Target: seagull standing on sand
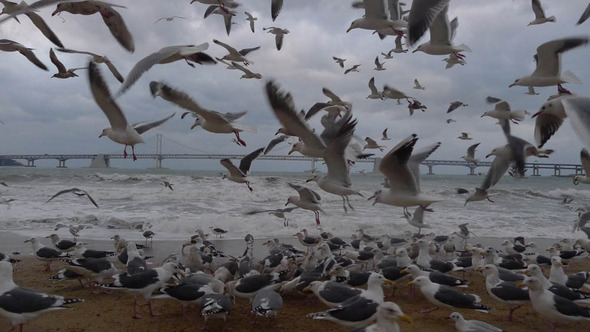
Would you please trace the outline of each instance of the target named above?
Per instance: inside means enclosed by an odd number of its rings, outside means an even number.
[[[141,143],[145,143],[143,139],[140,135],[145,132],[162,124],[174,116],[173,114],[161,120],[145,123],[140,123],[133,125],[129,125],[124,114],[112,97],[108,88],[96,64],[92,60],[89,64],[89,79],[91,91],[96,102],[108,119],[111,127],[104,129],[99,137],[107,136],[113,141],[125,145],[124,152],[124,157],[127,157],[126,149],[129,144],[132,149],[133,161],[137,160],[134,150],[135,144]]]
[[[410,283],[418,286],[423,294],[436,307],[426,310],[421,310],[420,313],[425,314],[438,309],[441,306],[453,309],[457,308],[472,309],[482,312],[488,313],[491,308],[481,304],[481,298],[475,294],[467,294],[460,292],[449,286],[434,283],[425,276],[419,276]]]
[[[223,175],[223,179],[227,178],[232,181],[238,183],[245,183],[250,191],[254,191],[250,186],[250,182],[247,176],[249,174],[251,165],[254,160],[263,152],[264,148],[261,148],[254,151],[241,159],[239,168],[234,165],[233,164],[230,159],[223,159],[220,161],[221,165],[225,167],[229,171],[229,175],[225,174]]]
[[[246,112],[236,113],[227,113],[223,114],[215,111],[212,111],[202,108],[185,93],[179,90],[174,89],[163,83],[151,81],[150,84],[150,89],[153,97],[159,96],[166,100],[190,111],[196,117],[195,122],[191,128],[200,125],[204,130],[215,133],[234,133],[238,141],[243,147],[247,144],[240,138],[239,133],[243,131],[256,132],[256,128],[234,122],[246,114]]]
[[[6,317],[11,321],[12,327],[9,331],[13,331],[19,325],[21,332],[24,324],[44,313],[65,309],[69,309],[68,304],[83,302],[85,300],[72,298],[65,298],[61,296],[48,294],[33,290],[19,287],[13,282],[13,268],[11,263],[6,261],[0,261],[0,315]]]
[[[503,330],[485,322],[477,320],[465,320],[461,314],[457,312],[453,312],[449,317],[455,322],[455,327],[458,332],[502,332]]]
[[[531,1],[532,5],[532,9],[535,15],[535,20],[531,21],[527,26],[541,24],[549,22],[556,22],[556,20],[555,16],[546,17],[546,16],[540,2],[540,0],[533,0]]]
[[[57,250],[44,246],[37,238],[30,238],[25,241],[25,243],[32,243],[33,253],[37,259],[41,260],[46,262],[44,272],[50,271],[50,265],[53,261],[66,256],[61,252]]]
[[[418,228],[418,234],[420,234],[422,228],[433,228],[429,225],[424,223],[424,209],[421,208],[423,207],[418,206],[415,210],[413,215],[408,212],[409,211],[404,211],[404,216],[407,221],[410,225]]]

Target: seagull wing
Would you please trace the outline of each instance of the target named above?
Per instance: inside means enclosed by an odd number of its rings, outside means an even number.
[[[128,123],[122,111],[112,97],[107,85],[106,85],[96,63],[90,60],[89,67],[89,79],[91,91],[96,102],[106,116],[109,121],[111,128],[125,131]]]
[[[307,120],[314,116],[316,114],[323,109],[330,106],[331,105],[330,103],[326,103],[318,102],[319,103],[315,103],[308,111],[305,116],[305,120]]]
[[[264,149],[264,153],[265,155],[269,153],[275,146],[285,141],[289,136],[285,135],[282,135],[270,141],[266,148]]]
[[[365,18],[372,18],[387,19],[389,16],[388,5],[387,0],[363,0],[365,12]]]
[[[109,60],[107,61],[105,61],[105,63],[108,68],[117,80],[121,82],[122,83],[124,82],[124,78],[123,77],[119,72],[112,62]]]
[[[77,188],[70,188],[72,189],[68,189],[60,191],[54,195],[43,204],[45,204],[52,200],[53,199],[63,194],[73,192],[81,190]]]
[[[477,143],[472,145],[467,149],[467,156],[473,158],[474,158],[475,154],[476,147],[477,148],[480,144],[481,143]]]
[[[251,165],[254,160],[264,151],[264,148],[259,148],[246,156],[243,158],[241,160],[239,168],[243,174],[249,174]]]
[[[167,121],[175,115],[175,113],[174,113],[169,116],[163,119],[156,121],[142,124],[138,126],[134,126],[134,128],[137,132],[137,133],[141,135],[143,133],[153,128],[157,127],[161,125],[165,122]]]
[[[537,19],[541,19],[545,18],[545,14],[543,9],[539,0],[532,0],[532,9],[535,15],[536,20]]]
[[[218,40],[214,39],[213,41],[214,43],[223,47],[226,48],[226,49],[230,54],[235,55],[240,55],[240,53],[234,48],[233,47]]]
[[[93,198],[84,190],[78,189],[78,191],[81,191],[91,202],[95,207],[99,208],[97,204]],[[78,188],[73,188],[76,189]]]
[[[49,54],[50,52],[50,59],[53,64],[57,67],[59,73],[65,73],[67,70],[63,64],[64,63],[60,62],[53,50],[51,47]]]
[[[590,17],[590,4],[589,4],[584,11],[580,18],[576,24],[576,25],[580,25],[581,24],[585,21]]]
[[[457,30],[459,24],[458,19],[456,16],[450,23],[450,39],[451,43],[453,41],[456,34],[456,30]]]
[[[27,58],[27,59],[40,68],[44,70],[48,70],[48,69],[36,56],[31,49],[28,48],[18,43],[3,39],[0,42],[1,43],[5,43],[10,42],[10,44],[15,44],[18,51]]]
[[[331,99],[333,103],[342,103],[342,100],[334,93],[330,90],[326,88],[323,88],[322,91],[327,97]],[[351,68],[351,69],[355,68],[356,65]]]
[[[246,56],[248,54],[252,52],[260,49],[260,46],[256,47],[250,48],[246,48],[239,51],[239,54],[243,55],[241,56]]]
[[[110,6],[102,6],[100,12],[104,22],[107,26],[112,34],[115,38],[124,48],[130,52],[134,52],[134,41],[132,36],[128,29],[122,16],[115,9]]]
[[[493,161],[480,188],[486,190],[494,186],[503,176],[508,170],[512,161],[501,156],[496,156]]]
[[[320,148],[325,148],[326,144],[314,133],[305,120],[300,117],[293,104],[292,96],[288,93],[284,93],[280,92],[278,86],[273,81],[269,81],[266,86],[267,95],[272,108],[279,121],[287,131],[301,138],[303,142],[311,147]]]
[[[272,0],[271,3],[271,14],[273,23],[278,16],[282,9],[283,5],[283,0]]]
[[[230,173],[231,176],[244,177],[246,177],[246,174],[244,173],[233,164],[230,159],[222,159],[221,161],[220,159],[220,164],[224,166]]]
[[[445,45],[449,45],[451,42],[451,26],[447,14],[448,6],[441,10],[440,12],[436,17],[430,28],[430,44]]]
[[[413,152],[410,157],[408,162],[408,166],[414,177],[418,189],[419,191],[420,185],[420,172],[419,167],[421,163],[425,160],[435,151],[440,147],[441,143],[442,142],[438,142],[427,146]]]
[[[386,177],[390,186],[390,191],[404,191],[413,194],[418,194],[419,190],[414,176],[408,166],[408,162],[412,153],[415,144],[418,138],[416,134],[413,134],[396,145],[380,162],[379,169]]]
[[[387,132],[388,128],[387,128],[383,131],[382,136],[384,138],[389,138],[387,136]]]
[[[314,203],[319,203],[321,200],[321,196],[314,191],[306,187],[292,184],[288,183],[293,189],[297,190],[301,200],[305,200],[310,201]]]
[[[64,46],[63,45],[57,36],[50,28],[42,18],[37,14],[31,11],[30,11],[25,14],[25,15],[29,17],[29,18],[32,22],[50,41],[59,47],[63,48]]]
[[[341,128],[337,135],[328,145],[324,152],[323,158],[325,161],[328,169],[327,176],[328,181],[347,187],[351,187],[351,182],[349,172],[348,160],[345,156],[345,149],[349,144],[354,132],[357,121],[349,119]]]
[[[275,36],[275,41],[277,49],[277,50],[281,50],[283,42],[284,37],[284,33],[277,33]]]
[[[562,53],[571,49],[587,44],[590,39],[587,37],[576,37],[572,38],[567,38],[554,40],[541,44],[537,49],[537,65],[535,70],[532,75],[535,76],[558,76],[561,71],[561,61],[560,57]]]
[[[408,20],[408,31],[409,39],[408,41],[409,45],[413,45],[431,26],[440,12],[450,4],[450,0],[414,0],[412,3]]]
[[[536,145],[540,148],[548,141],[551,136],[553,136],[560,127],[564,121],[561,117],[548,113],[543,112],[538,114],[535,121],[534,137]]]

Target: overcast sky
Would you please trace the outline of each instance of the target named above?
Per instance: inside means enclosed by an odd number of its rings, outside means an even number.
[[[345,33],[351,22],[364,14],[363,10],[353,9],[350,1],[330,0],[286,0],[282,11],[275,22],[270,21],[270,0],[244,1],[237,11],[230,36],[226,34],[222,17],[214,14],[203,20],[206,5],[184,1],[143,0],[139,1],[110,1],[128,7],[119,9],[135,39],[135,53],[130,53],[123,49],[112,36],[99,15],[85,16],[66,13],[51,17],[55,5],[38,11],[68,48],[106,54],[125,76],[137,61],[160,48],[173,45],[209,43],[208,54],[218,57],[225,55],[225,49],[213,43],[215,38],[239,49],[260,46],[260,50],[250,54],[250,69],[263,75],[261,80],[240,80],[241,72],[226,70],[224,65],[190,67],[183,61],[155,66],[145,74],[117,101],[131,123],[162,118],[174,112],[176,116],[161,127],[143,134],[147,139],[159,132],[165,136],[164,153],[247,153],[266,144],[280,126],[270,109],[263,88],[266,80],[275,79],[284,89],[292,92],[297,107],[307,109],[316,102],[327,100],[321,90],[326,87],[353,104],[353,111],[359,122],[356,131],[357,136],[379,138],[386,127],[392,140],[384,143],[390,148],[412,133],[418,134],[418,147],[439,141],[443,144],[431,158],[457,160],[470,144],[481,142],[475,157],[483,157],[495,147],[506,143],[496,119],[479,117],[494,106],[485,103],[485,97],[489,95],[507,100],[513,108],[536,112],[548,96],[556,92],[556,87],[538,88],[539,96],[525,95],[526,87],[507,87],[517,78],[531,73],[534,68],[533,56],[540,44],[553,39],[588,35],[590,22],[574,26],[587,4],[588,0],[542,1],[547,16],[554,15],[558,22],[527,27],[534,18],[530,1],[520,0],[477,1],[453,0],[448,11],[450,19],[458,16],[460,24],[454,42],[467,44],[474,52],[466,53],[466,65],[445,69],[444,57],[420,53],[395,54],[393,59],[384,60],[380,54],[394,47],[394,38],[379,39],[372,31],[356,29]],[[98,135],[110,124],[90,94],[87,71],[78,71],[81,77],[63,80],[50,77],[57,71],[49,59],[49,49],[54,46],[23,16],[20,24],[12,19],[0,25],[0,38],[11,39],[34,49],[38,57],[50,68],[49,72],[39,69],[18,53],[0,52],[0,119],[6,123],[0,126],[0,154],[51,153],[122,153],[123,146]],[[161,80],[188,93],[203,107],[223,113],[249,111],[240,122],[258,127],[258,133],[245,133],[241,136],[249,146],[240,147],[230,141],[234,135],[209,133],[198,127],[191,131],[192,118],[179,119],[183,110],[161,99],[152,99],[147,85],[153,80]],[[579,151],[583,147],[567,122],[545,146],[556,150],[549,162],[579,163]],[[393,100],[368,100],[368,80],[374,76],[379,89],[385,84],[405,92],[427,105],[428,109],[410,116],[405,102],[400,106]],[[586,84],[590,83],[589,49],[583,47],[564,53],[562,70],[572,70],[585,85],[568,84],[567,88],[581,95],[587,95]],[[533,142],[534,119],[528,118],[520,124],[512,127],[513,134]],[[56,53],[67,68],[87,66],[88,58],[83,55]],[[270,25],[288,29],[281,51],[276,51],[274,36],[261,29]],[[332,56],[346,58],[345,68],[361,63],[360,72],[347,74],[332,60]],[[113,162],[119,167],[153,167],[153,161],[128,160]],[[101,65],[102,72],[113,93],[121,84]],[[470,105],[446,114],[449,103],[457,99]],[[155,151],[152,137],[151,144],[137,145],[136,153],[151,153]],[[257,17],[255,33],[251,33],[244,10]],[[197,162],[165,162],[165,166],[194,168]],[[386,71],[374,71],[374,60],[377,54],[386,67]],[[456,139],[462,131],[472,133],[472,142]],[[187,17],[169,22],[155,20],[172,15]],[[427,90],[411,89],[416,77]],[[290,147],[284,146],[273,153],[285,154]],[[67,165],[87,166],[87,162],[71,162]],[[170,142],[176,141],[194,149],[183,148]],[[427,32],[417,44],[425,42],[430,38]],[[57,162],[37,163],[53,167]],[[458,122],[446,124],[448,117]]]

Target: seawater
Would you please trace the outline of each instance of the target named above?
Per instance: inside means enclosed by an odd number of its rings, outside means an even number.
[[[288,181],[302,186],[311,175],[306,173],[254,173],[250,175],[253,193],[245,185],[223,180],[219,171],[197,171],[154,169],[145,170],[72,168],[68,169],[9,167],[0,167],[0,180],[7,183],[8,187],[0,186],[0,197],[15,199],[10,209],[0,204],[0,225],[1,229],[32,236],[45,236],[53,232],[56,224],[84,224],[92,227],[81,232],[82,237],[92,239],[105,239],[117,234],[130,238],[142,239],[139,229],[150,224],[158,239],[185,239],[194,234],[196,228],[220,227],[230,232],[223,237],[238,239],[249,233],[256,237],[289,237],[302,228],[315,231],[314,214],[310,211],[298,209],[289,214],[289,227],[283,227],[283,221],[267,213],[248,216],[244,214],[250,210],[284,208],[288,197],[297,193],[287,185]],[[430,206],[435,212],[426,213],[425,222],[433,227],[422,231],[446,234],[456,231],[459,224],[468,223],[471,231],[481,237],[512,237],[520,235],[530,237],[571,238],[585,235],[580,232],[572,234],[573,223],[577,216],[575,209],[586,205],[590,198],[590,187],[583,185],[574,186],[570,177],[530,177],[516,181],[507,175],[491,190],[493,203],[487,201],[473,202],[464,207],[466,195],[456,194],[456,188],[461,187],[473,191],[483,180],[483,176],[453,175],[422,175],[421,188],[425,194],[442,200]],[[313,181],[305,185],[319,192],[326,214],[321,214],[321,228],[338,236],[349,236],[361,227],[368,233],[397,235],[418,230],[409,225],[403,217],[402,208],[379,204],[374,205],[365,198],[351,195],[351,202],[355,210],[344,213],[341,197],[321,191]],[[378,174],[357,174],[352,174],[353,186],[368,197],[381,187],[384,178]],[[95,208],[87,198],[65,193],[46,204],[44,203],[58,191],[74,187],[86,190],[96,201],[100,208]],[[164,180],[171,182],[175,189],[171,191],[160,183]],[[564,196],[574,197],[573,202],[567,206],[562,203]],[[65,228],[57,232],[64,237],[71,237]]]

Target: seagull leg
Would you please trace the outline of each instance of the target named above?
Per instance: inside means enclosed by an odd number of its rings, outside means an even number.
[[[487,200],[493,203],[495,202],[488,197],[486,197]]]
[[[136,162],[137,158],[134,152],[134,145],[131,145],[132,149],[132,154],[134,162],[135,160]]]
[[[348,196],[344,196],[346,199],[346,201],[348,205],[350,208],[351,209],[354,211],[354,209],[352,205],[350,204]]]
[[[161,316],[163,314],[161,313],[155,313],[152,311],[151,302],[149,299],[147,305],[150,312],[150,315],[153,317]]]
[[[133,314],[132,318],[136,319],[140,319],[144,317],[143,316],[138,314],[137,313],[136,311],[137,299],[138,298],[134,297],[134,301]]]
[[[237,130],[234,130],[234,135],[235,133],[236,138],[240,144],[241,145],[245,147],[246,146],[246,142],[241,139],[240,140],[239,133]]]
[[[346,205],[345,196],[341,196],[343,200],[343,206],[345,213],[347,213],[347,209]]]
[[[314,211],[314,212],[316,219],[316,224],[319,225],[320,225],[320,221],[319,217],[320,213],[319,211]]]
[[[249,182],[246,182],[246,184],[248,188],[250,191],[251,193],[253,190],[250,185]]]
[[[192,67],[195,68],[195,65],[189,62],[187,58],[184,58],[187,64]]]
[[[517,306],[513,308],[510,308],[510,312],[508,317],[508,321],[512,321],[513,316],[513,312],[517,310],[517,309],[521,307],[520,305]]]
[[[423,206],[419,206],[423,209],[422,210],[429,212],[435,212],[431,209]]]
[[[127,147],[127,143],[124,148],[124,157],[126,160],[128,153],[127,155],[126,149]]]
[[[430,312],[438,310],[439,308],[440,307],[436,306],[435,307],[430,309],[426,309],[420,310],[420,313],[424,315],[430,313]]]

